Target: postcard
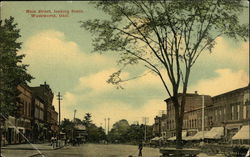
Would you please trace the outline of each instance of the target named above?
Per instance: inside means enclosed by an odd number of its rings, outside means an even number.
[[[230,1],[213,0],[197,1],[148,1],[1,1],[1,10],[0,89],[1,107],[0,128],[0,156],[9,157],[27,157],[32,156],[59,157],[128,157],[141,156],[148,157],[171,156],[245,156],[249,155],[249,122],[250,118],[249,91],[249,4],[248,0]]]

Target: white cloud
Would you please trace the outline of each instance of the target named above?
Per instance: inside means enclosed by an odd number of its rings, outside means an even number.
[[[107,92],[109,90],[114,90],[114,88],[112,84],[108,84],[107,81],[108,80],[110,75],[118,70],[114,68],[109,68],[111,69],[106,69],[93,74],[92,74],[79,78],[79,84],[76,88],[76,90],[80,90],[82,89],[89,88],[94,92]],[[122,74],[122,78],[123,77],[127,78],[129,74],[126,72]]]
[[[88,54],[81,51],[79,47],[75,42],[71,41],[67,41],[64,33],[54,30],[45,30],[30,37],[25,43],[23,49],[18,53],[23,53],[27,56],[24,58],[24,62],[29,64],[33,69],[36,68],[36,70],[45,65],[48,65],[52,67],[64,66],[70,66],[75,68],[79,67],[80,68],[84,68],[83,64],[84,65],[90,65],[93,67],[97,67],[108,65],[108,63],[112,63],[112,59],[99,54]]]
[[[191,86],[189,91],[197,91],[201,94],[207,94],[213,96],[236,89],[242,87],[246,86],[249,82],[249,76],[247,75],[245,71],[241,70],[237,71],[233,71],[229,69],[219,69],[215,71],[218,75],[217,77],[209,79],[202,80],[198,81],[198,83],[192,86]]]
[[[240,67],[248,67],[249,61],[249,42],[238,42],[238,43],[237,47],[234,47],[227,41],[222,37],[218,37],[216,40],[216,44],[211,55],[205,55],[206,57],[202,59],[208,60],[212,60],[211,61],[223,64],[227,63],[228,64],[234,65]]]
[[[149,124],[153,124],[155,115],[158,115],[160,110],[165,110],[166,106],[163,100],[159,100],[153,99],[155,100],[149,100],[141,107],[135,108],[137,107],[131,107],[131,105],[123,103],[124,102],[114,101],[104,102],[96,107],[92,109],[85,109],[84,107],[77,110],[79,111],[77,111],[82,117],[82,113],[86,113],[88,112],[92,113],[92,115],[94,123],[100,126],[101,122],[102,123],[104,127],[104,118],[110,118],[110,128],[112,127],[113,123],[114,123],[119,120],[124,119],[128,119],[129,123],[133,123],[135,121],[139,121],[137,122],[142,123],[142,117],[148,117],[149,119],[148,125]],[[78,115],[75,117],[81,118],[83,118]]]

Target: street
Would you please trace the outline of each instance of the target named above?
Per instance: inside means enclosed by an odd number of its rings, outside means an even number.
[[[42,151],[46,157],[121,157],[136,156],[138,155],[138,151],[137,146],[127,145],[118,145],[110,144],[106,145],[102,144],[84,144],[84,145],[72,147],[72,146],[65,147],[65,148],[52,151]],[[146,157],[158,157],[160,156],[159,149],[155,148],[149,148],[145,147],[144,149],[143,147],[143,156]]]
[[[102,144],[85,144],[78,146],[67,146],[60,149],[53,150],[51,146],[47,143],[48,144],[43,144],[35,145],[39,150],[46,157],[127,157],[132,156],[134,157],[138,155],[138,150],[137,146],[131,145],[109,144],[108,145]],[[38,154],[38,151],[34,150],[32,150],[31,146],[27,144],[24,144],[20,145],[15,145],[9,146],[4,149],[3,150],[3,157],[29,157],[33,155]],[[159,149],[158,148],[154,148],[144,147],[142,153],[143,151],[143,157],[160,157]],[[221,155],[209,156],[203,153],[199,153],[198,157],[223,157],[223,155]]]

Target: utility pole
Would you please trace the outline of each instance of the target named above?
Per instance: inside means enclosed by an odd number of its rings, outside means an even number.
[[[110,118],[108,118],[108,135],[109,133],[109,124]]]
[[[73,120],[75,124],[75,117],[77,110],[75,108],[74,113],[74,119]]]
[[[106,125],[106,118],[104,119],[105,123],[105,134],[107,134]]]
[[[142,118],[145,126],[144,135],[144,140],[146,143],[147,137],[147,130],[146,126],[149,119],[148,117],[144,117]]]
[[[77,110],[75,108],[74,113],[73,122],[75,128],[75,118],[76,112]],[[72,141],[74,138],[74,128],[72,128]]]
[[[59,91],[57,97],[59,108],[59,138],[60,140],[60,135],[61,127],[60,129],[61,116],[61,112],[60,103],[62,99],[62,96]]]
[[[204,95],[202,95],[202,146],[204,143],[204,124],[205,126],[204,122],[205,110],[204,112],[205,108],[204,97]]]

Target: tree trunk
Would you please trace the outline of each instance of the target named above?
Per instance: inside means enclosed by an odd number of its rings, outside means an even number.
[[[178,101],[178,97],[177,100],[175,97],[173,104],[174,102],[175,112],[175,121],[176,137],[176,148],[178,149],[182,148],[182,125],[181,123],[183,119],[181,119],[180,112],[180,106]]]
[[[0,116],[0,157],[2,157],[2,121]]]
[[[182,148],[183,144],[182,146],[182,131],[183,123],[184,113],[186,101],[186,95],[188,83],[188,79],[190,74],[190,68],[187,68],[186,71],[185,81],[184,81],[182,94],[181,97],[181,102],[179,105],[178,98],[178,93],[175,99],[175,105],[174,103],[175,109],[175,115],[176,131],[176,148]]]
[[[3,132],[2,127],[4,128],[5,121],[2,117],[2,115],[0,115],[0,157],[2,157],[2,143],[3,145],[2,140],[3,134],[2,136]]]

